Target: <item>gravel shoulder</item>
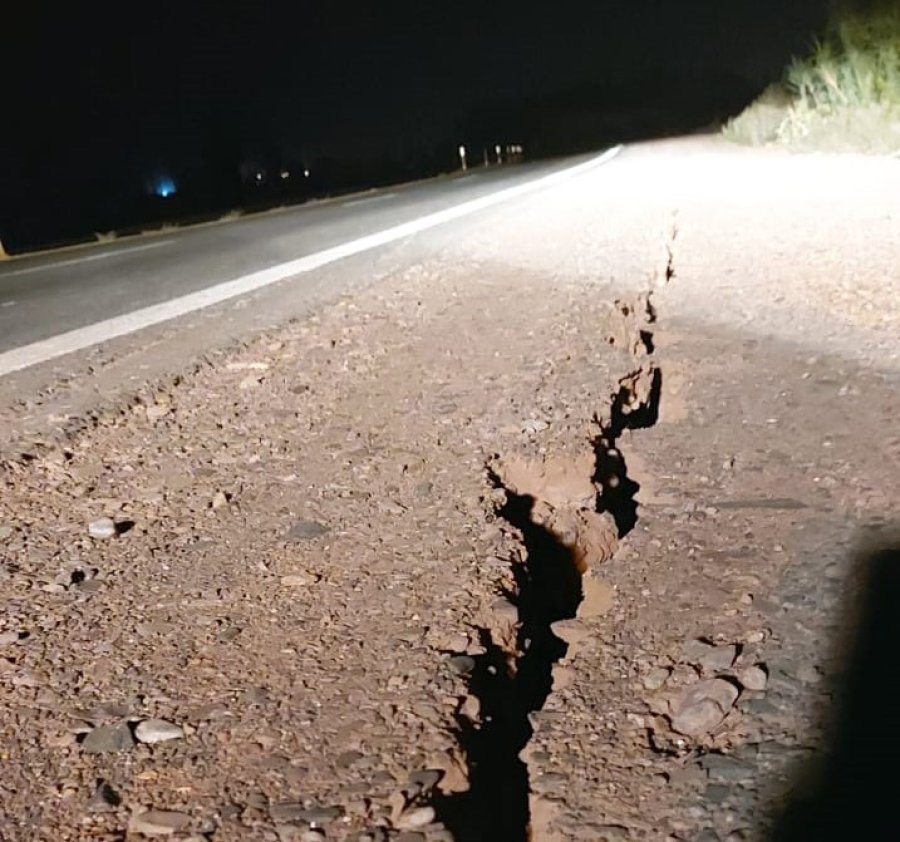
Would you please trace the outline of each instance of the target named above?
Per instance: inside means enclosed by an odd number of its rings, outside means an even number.
[[[160,381],[126,381],[89,423],[53,423],[50,398],[36,397],[18,430],[14,402],[5,403],[10,448],[0,481],[0,567],[5,597],[0,623],[0,703],[4,708],[0,824],[9,840],[138,839],[158,835],[197,840],[526,840],[685,840],[798,839],[823,816],[820,777],[799,804],[798,778],[834,740],[830,716],[847,680],[844,652],[858,621],[844,606],[862,581],[860,548],[892,550],[900,485],[897,229],[900,171],[895,161],[751,153],[702,138],[635,147],[603,169],[392,251],[353,292]],[[832,828],[849,813],[833,798]],[[66,388],[89,391],[90,374]]]

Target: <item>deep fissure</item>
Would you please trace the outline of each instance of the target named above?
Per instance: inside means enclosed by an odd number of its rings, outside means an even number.
[[[592,479],[599,488],[596,505],[597,511],[610,513],[615,521],[621,539],[635,527],[638,517],[636,495],[640,488],[639,484],[630,478],[625,458],[618,443],[625,431],[650,428],[658,422],[663,373],[656,366],[650,365],[620,379],[618,391],[613,396],[607,418],[597,418],[601,433],[593,440],[595,456],[595,473]],[[647,392],[641,399],[641,389]]]
[[[550,530],[532,521],[533,497],[512,493],[492,471],[489,478],[495,487],[504,489],[507,500],[497,513],[522,533],[526,554],[524,562],[512,565],[516,588],[510,596],[519,613],[519,627],[516,643],[517,654],[511,666],[509,654],[497,645],[488,629],[479,630],[485,652],[475,657],[475,667],[469,678],[469,691],[481,702],[481,722],[477,725],[460,716],[458,737],[469,762],[470,789],[465,793],[437,799],[435,806],[439,817],[460,842],[523,842],[529,837],[529,781],[527,765],[518,757],[533,735],[529,714],[542,708],[552,689],[552,666],[566,654],[566,644],[552,632],[551,625],[558,620],[573,618],[582,599],[581,576],[573,549],[563,545]]]
[[[480,702],[478,722],[461,713],[457,717],[458,741],[468,763],[469,789],[463,793],[436,796],[433,801],[437,816],[459,842],[527,842],[531,839],[530,788],[529,768],[520,756],[534,734],[529,715],[543,708],[553,688],[553,666],[566,655],[568,645],[551,630],[555,622],[576,617],[583,596],[582,569],[575,547],[564,543],[555,533],[532,517],[537,499],[511,490],[494,470],[488,469],[490,485],[504,492],[504,501],[495,512],[521,534],[525,552],[524,561],[510,563],[516,587],[507,595],[518,611],[518,626],[514,653],[498,644],[489,628],[479,628],[479,641],[484,651],[473,658],[474,666],[468,678],[468,691]],[[638,521],[637,483],[631,479],[618,441],[626,431],[651,427],[658,422],[663,373],[649,362],[620,379],[606,412],[594,417],[600,432],[591,442],[595,457],[592,480],[598,490],[594,510],[611,515],[621,539],[633,529]],[[657,319],[649,294],[633,317],[640,320],[639,346],[650,357],[655,350],[651,326]],[[673,254],[670,246],[666,277],[674,276]]]

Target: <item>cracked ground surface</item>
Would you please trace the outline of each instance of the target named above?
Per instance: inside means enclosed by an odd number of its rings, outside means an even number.
[[[89,426],[60,428],[52,417],[37,441],[33,418],[51,414],[54,396],[34,400],[19,438],[14,402],[3,394],[7,445],[0,499],[2,757],[0,835],[11,840],[139,839],[149,836],[220,840],[669,840],[804,839],[826,827],[849,838],[882,817],[881,788],[828,784],[843,778],[817,756],[842,742],[830,723],[853,676],[844,651],[863,621],[843,606],[865,581],[859,547],[890,551],[900,489],[900,441],[897,430],[900,171],[893,161],[751,153],[696,138],[632,148],[604,169],[444,230],[372,267],[380,281],[163,381],[125,388]],[[869,760],[851,766],[865,782],[892,748],[889,688],[863,683],[862,719],[882,718],[888,735],[855,731],[850,747]],[[104,539],[89,523],[112,518],[118,534]],[[91,380],[76,363],[69,390]]]

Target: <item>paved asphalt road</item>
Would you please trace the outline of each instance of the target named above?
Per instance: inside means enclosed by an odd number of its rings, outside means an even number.
[[[320,202],[224,223],[140,237],[105,246],[93,246],[16,259],[0,263],[0,353],[181,296],[326,249],[521,184],[580,163],[581,158],[489,169]]]

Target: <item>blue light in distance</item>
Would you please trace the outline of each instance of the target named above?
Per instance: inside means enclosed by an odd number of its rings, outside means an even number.
[[[174,195],[177,191],[175,183],[173,179],[167,176],[163,176],[158,178],[155,182],[153,192],[158,196],[162,198],[167,198]]]

